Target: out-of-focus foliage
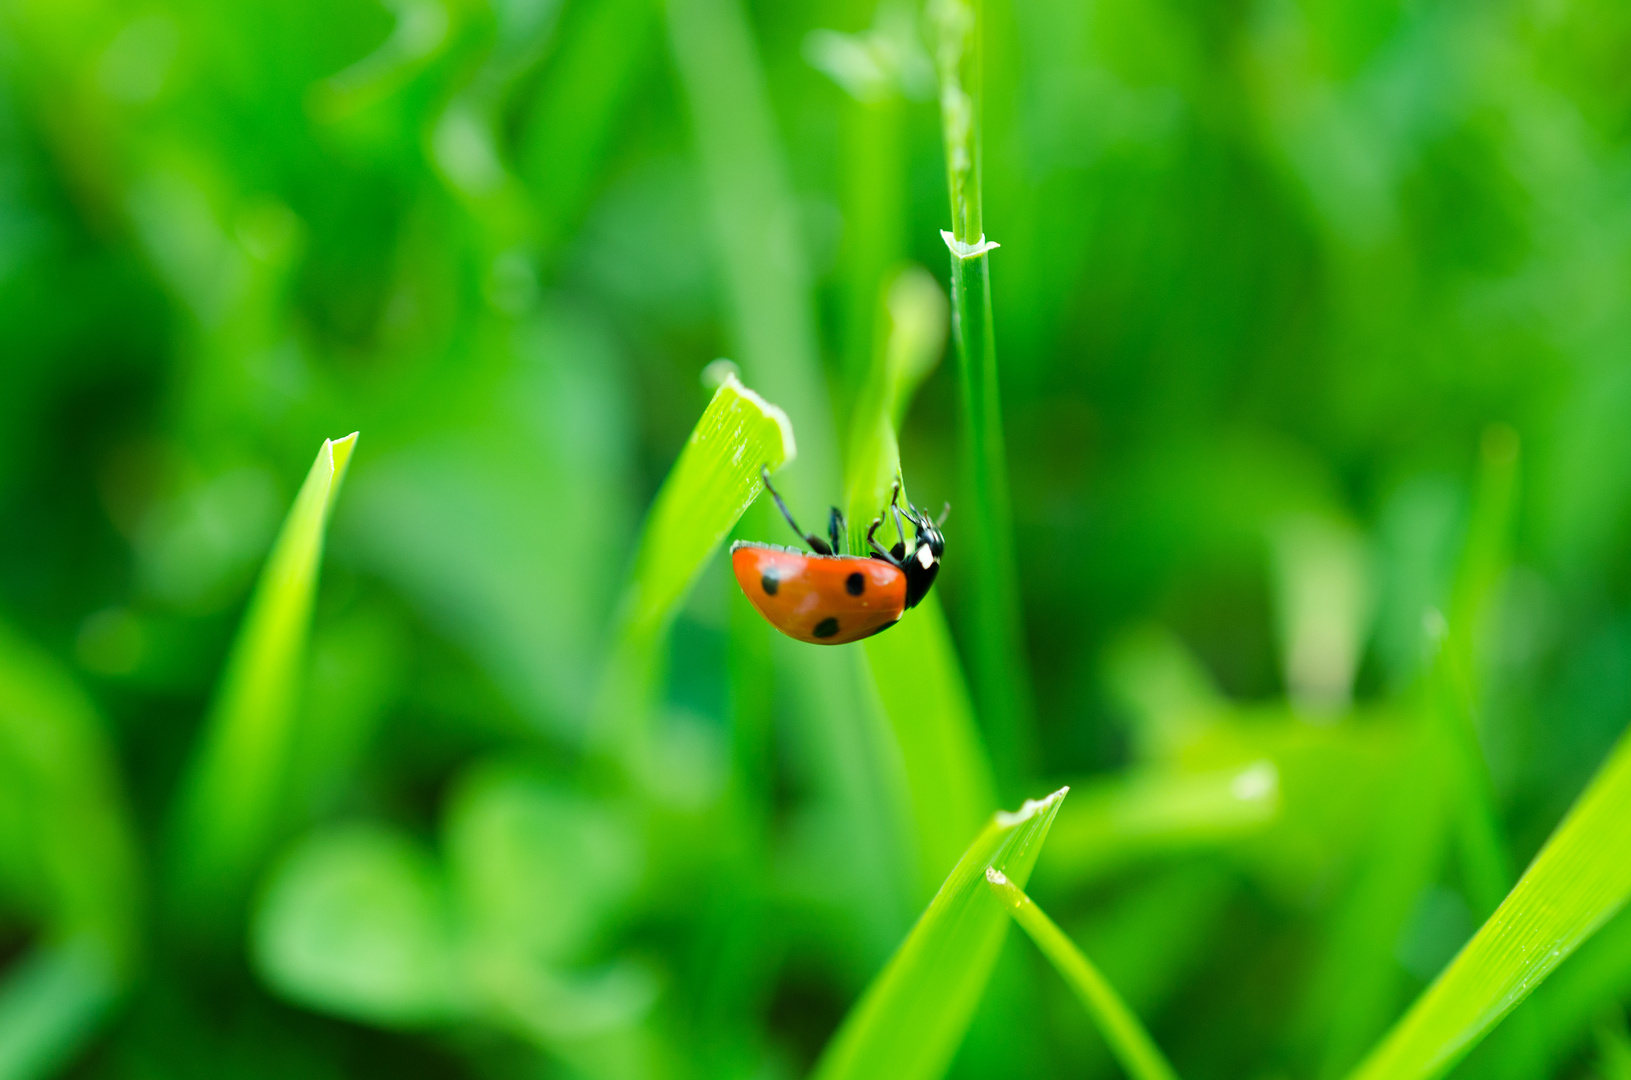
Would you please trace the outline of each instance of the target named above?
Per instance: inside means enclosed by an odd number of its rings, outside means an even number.
[[[1631,118],[1631,15],[1607,0],[1431,1],[984,0],[973,53],[951,58],[975,111],[959,221],[949,220],[940,63],[959,3],[894,0],[357,0],[230,3],[0,0],[0,1076],[794,1077],[844,1058],[906,961],[913,924],[991,812],[1071,782],[1028,890],[1094,962],[1184,1077],[1340,1077],[1354,1068],[1496,908],[1631,720]],[[658,497],[725,375],[718,356],[791,420],[799,455],[777,478],[807,527],[839,502],[863,532],[898,464],[918,506],[952,504],[944,575],[928,603],[868,645],[822,650],[781,639],[739,597],[719,547],[766,462],[726,461],[727,497],[700,507]],[[966,1017],[909,994],[890,1042],[969,1077],[1115,1076],[1104,1042],[1026,940],[1013,934],[927,976]],[[1631,916],[1618,915],[1568,959],[1453,1074],[1491,1079],[1619,1074],[1631,980]],[[266,603],[252,599],[317,445],[360,428],[313,595],[263,688],[245,671]],[[949,304],[948,226],[987,235],[990,307]],[[1531,967],[1490,965],[1476,946],[1449,981],[1468,1016]],[[1004,483],[1011,506],[1020,658],[1005,659],[1000,618]],[[973,361],[941,360],[947,310],[963,318]],[[734,535],[791,541],[760,499]],[[235,722],[267,736],[260,749],[211,750]],[[1585,844],[1595,858],[1631,858],[1622,828]]]

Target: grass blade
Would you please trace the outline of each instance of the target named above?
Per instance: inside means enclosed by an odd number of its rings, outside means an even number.
[[[999,774],[1007,783],[1028,772],[1035,754],[1031,690],[1025,667],[990,292],[989,251],[997,245],[986,241],[982,226],[979,141],[981,6],[964,0],[933,0],[929,9],[936,33],[936,62],[953,229],[942,233],[950,250],[953,323],[962,395],[961,452],[968,504],[960,516],[962,541],[967,547],[970,570],[966,576],[972,601],[972,664],[979,708]]]
[[[648,701],[658,678],[659,646],[678,609],[706,561],[762,490],[761,467],[777,470],[797,454],[791,425],[786,415],[730,376],[717,390],[660,491],[647,518],[615,630],[613,653],[603,685],[597,715],[597,739],[625,754],[637,754],[643,745]]]
[[[928,895],[956,862],[964,846],[996,804],[995,784],[946,620],[937,598],[931,594],[893,630],[864,642],[865,655],[900,752],[915,833],[923,895]]]
[[[1631,741],[1625,735],[1509,895],[1456,958],[1351,1076],[1351,1080],[1414,1080],[1442,1075],[1631,897],[1631,862],[1624,843],[1624,823],[1631,818]]]
[[[1014,920],[1022,927],[1074,991],[1105,1038],[1115,1056],[1132,1080],[1176,1080],[1176,1074],[1135,1015],[1077,945],[1017,886],[1000,871],[992,867],[986,871],[987,883],[1008,909]]]
[[[1528,1064],[1530,1075],[1551,1075],[1568,1055],[1577,1050],[1605,1010],[1616,1008],[1631,995],[1631,911],[1622,910],[1554,974],[1542,987],[1515,1012],[1514,1021],[1529,1013],[1530,1028],[1539,1034]]]
[[[244,899],[253,872],[276,836],[294,729],[300,682],[328,519],[358,438],[356,433],[324,442],[271,551],[236,639],[184,783],[173,824],[173,887],[189,926],[216,929]]]
[[[1429,706],[1450,752],[1451,778],[1459,787],[1458,838],[1471,901],[1478,916],[1488,916],[1511,886],[1512,876],[1491,777],[1482,742],[1484,691],[1479,675],[1480,629],[1486,625],[1509,561],[1507,553],[1514,518],[1519,449],[1516,433],[1500,424],[1486,430],[1480,446],[1479,471],[1467,539],[1462,553],[1442,635],[1427,674]]]
[[[1009,923],[1002,906],[985,885],[984,872],[994,867],[1016,882],[1027,882],[1050,825],[1068,789],[1060,789],[1041,801],[1029,801],[1016,813],[998,812],[970,846],[902,944],[870,986],[828,1046],[813,1075],[818,1080],[859,1080],[874,1077],[896,1080],[927,1080],[942,1075],[961,1041],[991,972]]]
[[[933,594],[887,633],[865,641],[865,656],[901,754],[915,829],[924,895],[932,894],[996,804],[995,785],[942,608]],[[945,337],[946,303],[940,288],[926,271],[912,267],[898,276],[887,291],[884,304],[889,328],[852,417],[847,465],[846,509],[850,520],[852,550],[860,553],[866,525],[883,512],[901,465],[896,432],[916,389],[938,361]]]

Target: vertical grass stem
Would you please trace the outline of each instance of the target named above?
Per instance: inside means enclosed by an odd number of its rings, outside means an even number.
[[[988,252],[997,246],[983,235],[980,152],[981,6],[968,0],[929,0],[928,15],[933,30],[952,228],[942,234],[951,253],[951,292],[963,406],[962,457],[968,512],[961,516],[959,530],[969,550],[973,668],[977,699],[998,776],[1011,786],[1034,758],[1032,700],[1024,663],[994,337]]]
[[[1009,784],[1025,773],[1034,756],[1031,692],[1023,657],[1022,633],[992,316],[988,251],[994,246],[983,241],[970,247],[950,236],[953,325],[962,391],[962,466],[965,478],[967,511],[960,516],[959,539],[968,552],[973,639],[972,663],[977,700],[998,775]]]

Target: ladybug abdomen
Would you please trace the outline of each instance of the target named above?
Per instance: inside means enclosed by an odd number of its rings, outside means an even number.
[[[867,557],[814,555],[770,545],[740,542],[732,545],[732,568],[743,592],[758,611],[782,633],[807,643],[834,645],[857,641],[887,628],[900,618],[905,608],[906,578],[900,570],[881,560]]]

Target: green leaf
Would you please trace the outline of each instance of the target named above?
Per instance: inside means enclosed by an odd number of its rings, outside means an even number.
[[[857,1080],[873,1076],[893,1080],[927,1080],[942,1075],[962,1039],[989,978],[1010,921],[1003,906],[986,885],[985,872],[993,867],[1020,885],[1027,881],[1051,824],[1068,789],[1062,789],[1039,801],[1027,801],[1017,813],[998,812],[968,849],[897,951],[871,984],[826,1049],[814,1073],[816,1080]]]
[[[58,1074],[65,1061],[96,1028],[120,994],[122,977],[109,963],[107,952],[83,938],[69,944],[39,949],[19,962],[0,987],[0,1080],[32,1080]]]
[[[793,431],[787,415],[729,376],[716,392],[664,484],[646,520],[632,574],[619,612],[613,654],[602,689],[598,713],[598,737],[637,759],[644,741],[649,699],[658,678],[659,647],[680,606],[705,563],[763,487],[761,469],[776,470],[796,456]]]
[[[403,835],[375,825],[354,825],[320,832],[298,845],[276,868],[254,919],[251,948],[258,970],[271,986],[292,1000],[345,1017],[391,1026],[415,1026],[447,1019],[461,1012],[462,1004],[455,939],[439,873],[430,858]]]
[[[657,981],[641,963],[626,959],[590,969],[578,963],[600,944],[600,930],[619,913],[640,872],[639,857],[629,825],[605,808],[519,763],[478,764],[457,786],[446,810],[446,869],[399,829],[371,823],[321,829],[296,843],[274,869],[252,919],[252,956],[261,978],[282,996],[313,1009],[391,1028],[419,1028],[459,1021],[512,1033],[574,1065],[584,1077],[660,1075],[652,1069],[618,1069],[616,1062],[657,1052],[644,1022],[657,995]]]
[[[1442,1075],[1631,897],[1631,861],[1624,846],[1625,822],[1631,819],[1631,741],[1625,735],[1509,895],[1455,959],[1353,1073],[1350,1080],[1414,1080]]]
[[[119,788],[112,751],[93,703],[53,659],[0,625],[0,895],[8,914],[19,914],[38,927],[38,945],[8,969],[0,986],[0,1080],[19,1080],[53,1074],[95,1030],[126,985],[134,965],[141,890],[134,837]]]
[[[53,659],[0,624],[0,890],[10,907],[36,919],[56,941],[81,938],[96,942],[109,966],[123,973],[132,962],[140,885],[134,836],[119,786],[113,752],[94,704]]]
[[[596,943],[600,928],[616,915],[640,879],[642,855],[631,823],[596,802],[523,764],[499,762],[479,765],[461,780],[447,807],[445,831],[450,877],[465,933],[473,948],[546,963],[572,960]]]
[[[177,804],[171,837],[175,896],[189,927],[218,932],[246,895],[254,871],[274,841],[285,809],[282,803],[294,736],[300,685],[328,519],[357,440],[355,433],[338,440],[325,441],[290,511],[265,566],[231,652]]]

